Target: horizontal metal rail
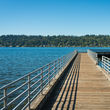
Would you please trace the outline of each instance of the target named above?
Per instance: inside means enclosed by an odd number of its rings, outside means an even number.
[[[67,54],[67,55],[60,58],[52,62],[47,64],[40,68],[35,70],[34,71],[29,73],[18,79],[0,88],[0,110],[7,110],[5,109],[14,110],[19,109],[23,110],[28,107],[29,110],[30,110],[30,105],[35,98],[36,98],[50,82],[65,66],[77,55],[77,51],[74,51],[74,52]]]
[[[103,56],[102,57],[102,68],[104,68],[110,75],[110,58]]]

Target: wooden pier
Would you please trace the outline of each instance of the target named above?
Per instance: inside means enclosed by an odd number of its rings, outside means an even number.
[[[109,66],[110,62],[110,61],[106,60],[108,58],[102,57],[102,65],[103,69],[101,68],[99,69],[97,64],[96,62],[97,58],[96,57],[96,52],[94,55],[94,53],[90,51],[87,53],[79,53],[76,51],[73,52],[68,54],[42,67],[26,75],[0,88],[0,92],[2,93],[2,96],[0,96],[0,110],[53,110],[110,110],[110,76],[109,71],[101,71],[105,69],[108,67],[108,69],[106,70],[110,70]],[[17,86],[18,83],[21,82],[21,84]],[[12,96],[14,97],[10,99],[11,95]],[[12,86],[17,88],[11,88]],[[12,95],[16,93],[18,94],[16,95]]]
[[[88,53],[79,53],[76,59],[71,67],[68,71],[67,74],[61,82],[57,86],[53,92],[47,100],[45,104],[43,105],[42,110],[80,110],[110,110],[110,81],[108,81],[104,74],[99,70],[91,59],[87,54]]]

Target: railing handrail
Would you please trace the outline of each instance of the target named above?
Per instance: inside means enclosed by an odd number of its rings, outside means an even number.
[[[44,66],[34,70],[34,71],[31,72],[12,82],[0,88],[0,91],[4,90],[3,97],[0,97],[0,102],[2,102],[5,104],[0,109],[2,110],[7,109],[7,107],[14,103],[17,100],[27,92],[28,92],[28,93],[25,98],[17,105],[12,109],[18,108],[22,103],[21,102],[23,102],[23,104],[26,99],[28,100],[28,101],[24,107],[24,108],[28,106],[30,110],[30,104],[34,98],[38,94],[45,88],[47,84],[49,84],[51,80],[55,77],[56,74],[58,74],[58,72],[62,70],[64,66],[68,64],[73,58],[74,57],[76,56],[77,52],[78,51],[73,51],[75,52],[72,52],[53,61],[45,65]],[[22,88],[23,86],[25,90],[23,91],[19,94],[13,99],[9,102],[7,102],[7,98],[14,93]],[[8,88],[14,84],[18,84],[17,83],[19,84],[19,80],[21,82],[23,81],[25,82],[19,85],[15,88],[14,87],[11,91],[7,92]],[[37,94],[33,96],[31,100],[31,96],[35,91],[36,93]],[[25,87],[26,83],[28,87]],[[30,88],[31,89],[33,88],[33,89],[31,92]],[[27,81],[24,81],[25,79]],[[32,82],[33,80],[33,84]],[[15,86],[17,85],[13,85]],[[32,87],[36,87],[34,88]],[[32,76],[33,75],[35,76]]]
[[[103,56],[101,57],[110,61],[110,58],[106,57],[107,56]]]
[[[106,72],[107,71],[109,74],[110,72],[110,58],[106,57],[107,56],[102,56],[102,68],[104,68]]]
[[[61,57],[56,60],[52,61],[49,63],[41,67],[34,70],[35,71],[30,72],[27,74],[26,74],[23,76],[19,78],[14,81],[10,82],[11,83],[4,85],[6,86],[1,87],[0,90],[6,88],[14,83],[15,83],[24,78],[32,74],[33,74],[38,71],[47,66],[48,66],[48,65],[53,63],[59,59],[63,58],[64,56]],[[66,55],[65,56],[66,56],[72,53],[73,52],[70,53]]]

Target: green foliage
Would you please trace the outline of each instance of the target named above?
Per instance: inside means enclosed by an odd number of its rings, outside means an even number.
[[[110,46],[110,36],[108,35],[93,35],[77,36],[68,36],[62,35],[54,36],[56,35],[52,36],[43,36],[39,35],[35,36],[17,35],[3,35],[1,36],[0,37],[0,46],[3,47],[71,47],[75,46],[86,47],[84,46],[93,47],[91,46],[96,47],[103,46],[107,47]]]

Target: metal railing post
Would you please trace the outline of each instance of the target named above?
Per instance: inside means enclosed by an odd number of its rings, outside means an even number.
[[[63,68],[64,66],[64,55],[63,57]]]
[[[103,56],[103,68],[106,70],[104,58]]]
[[[48,80],[50,86],[50,63],[48,66]]]
[[[102,55],[102,69],[103,67],[104,69],[104,65],[103,62],[104,64],[103,60],[104,60]]]
[[[4,98],[5,96],[4,101],[4,108],[7,109],[7,88],[4,88]]]
[[[43,68],[41,68],[41,94],[43,94]]]
[[[58,61],[57,67],[57,71],[59,75],[59,58],[58,60],[57,63]]]
[[[30,110],[30,75],[28,75],[28,102],[29,104],[28,109]]]
[[[109,75],[110,73],[110,64],[109,66]]]
[[[55,75],[56,67],[56,60],[54,63],[54,77],[55,79]]]
[[[60,67],[61,72],[62,70],[62,58],[61,56]]]
[[[58,63],[59,67],[58,68],[58,72],[60,69],[60,59],[58,59]]]

